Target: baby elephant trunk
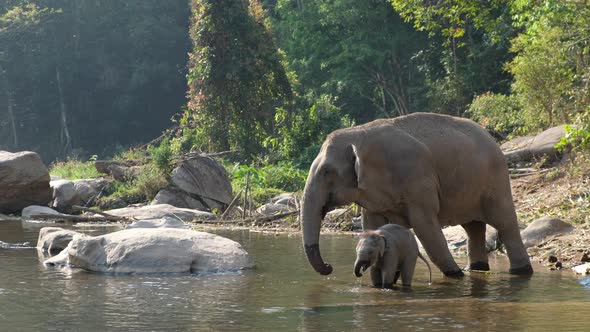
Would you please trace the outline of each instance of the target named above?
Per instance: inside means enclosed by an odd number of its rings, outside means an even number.
[[[356,277],[362,277],[362,273],[360,271],[362,267],[362,269],[363,273],[370,265],[370,261],[368,260],[363,260],[357,259],[354,266],[354,273]]]

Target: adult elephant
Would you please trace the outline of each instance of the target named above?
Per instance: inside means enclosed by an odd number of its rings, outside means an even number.
[[[532,274],[532,268],[518,229],[505,158],[496,143],[482,127],[470,120],[429,113],[417,113],[393,119],[381,119],[362,125],[335,131],[328,136],[311,167],[305,188],[301,216],[304,246],[308,260],[316,271],[324,275],[332,273],[332,267],[324,262],[320,254],[319,239],[321,222],[327,212],[336,207],[354,202],[364,208],[362,222],[364,230],[374,230],[387,223],[399,224],[414,230],[432,261],[446,276],[461,277],[463,273],[452,257],[441,228],[448,225],[462,225],[468,236],[469,265],[471,269],[489,270],[485,239],[486,222],[497,229],[504,243],[510,262],[510,274]]]

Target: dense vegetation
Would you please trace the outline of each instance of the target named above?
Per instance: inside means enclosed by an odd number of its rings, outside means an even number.
[[[0,5],[0,149],[39,151],[46,160],[62,159],[76,154],[86,159],[91,155],[106,157],[129,145],[147,142],[169,127],[152,148],[160,149],[160,164],[166,166],[173,155],[190,151],[216,152],[234,150],[234,159],[261,167],[279,164],[305,170],[329,131],[378,118],[428,111],[473,118],[500,137],[537,131],[559,123],[577,124],[569,139],[581,147],[590,145],[590,3],[580,0],[503,1],[453,0],[427,1],[383,0],[185,0],[169,1],[7,0]],[[177,112],[172,122],[166,121]]]

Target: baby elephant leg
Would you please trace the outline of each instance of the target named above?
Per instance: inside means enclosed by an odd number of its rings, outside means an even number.
[[[412,281],[415,269],[417,259],[417,255],[412,255],[414,256],[405,257],[405,259],[400,269],[401,273],[401,278],[403,287],[404,286],[411,286]]]
[[[382,272],[381,268],[378,267],[374,265],[370,267],[370,275],[372,283],[373,286],[379,288],[383,287]]]
[[[382,269],[383,281],[383,288],[392,288],[397,279],[395,275],[399,273],[399,258],[397,257],[397,253],[387,252],[383,258],[381,269]]]

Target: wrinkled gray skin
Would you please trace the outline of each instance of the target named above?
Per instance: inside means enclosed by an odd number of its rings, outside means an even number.
[[[425,262],[429,270],[429,282],[431,282],[432,276],[430,265],[426,260],[419,252],[417,243],[413,234],[408,230],[402,226],[394,224],[387,224],[374,231],[366,231],[361,237],[356,249],[357,256],[354,267],[354,272],[357,277],[362,277],[361,270],[365,271],[369,266],[373,287],[392,288],[400,275],[403,286],[411,286],[412,279],[414,272],[417,259],[419,257]]]
[[[485,223],[497,229],[505,245],[510,262],[510,272],[514,274],[529,274],[533,272],[519,232],[511,191],[506,160],[496,143],[482,127],[470,120],[429,113],[417,113],[393,119],[381,119],[359,126],[337,130],[328,136],[311,167],[305,188],[301,216],[304,245],[308,260],[317,272],[324,275],[332,273],[332,267],[323,261],[319,247],[320,226],[325,214],[336,207],[354,202],[363,207],[362,225],[364,230],[374,230],[388,223],[395,223],[414,230],[432,261],[447,277],[463,277],[448,248],[441,228],[448,225],[462,225],[468,235],[469,262],[472,269],[489,270],[488,258],[485,246]]]

